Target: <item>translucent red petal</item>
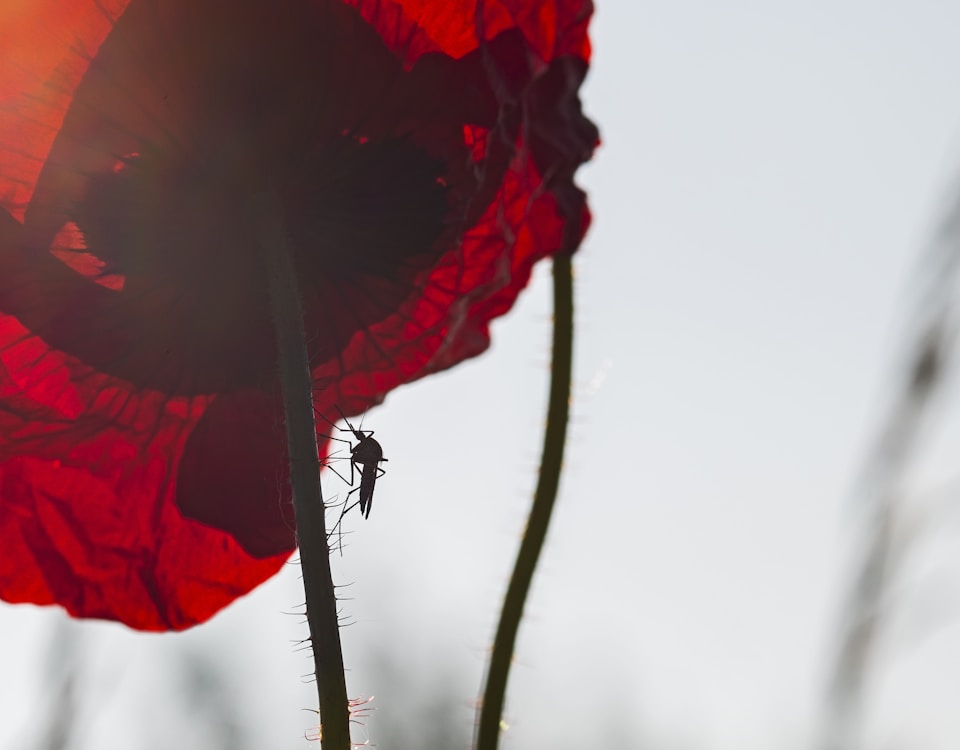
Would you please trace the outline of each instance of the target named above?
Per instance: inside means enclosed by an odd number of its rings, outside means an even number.
[[[141,629],[180,629],[202,621],[276,572],[295,546],[269,316],[256,247],[245,224],[249,193],[266,183],[280,195],[291,252],[301,278],[318,408],[334,418],[336,404],[352,415],[381,400],[392,388],[479,354],[489,345],[489,321],[509,310],[540,258],[577,249],[590,219],[583,196],[572,175],[597,144],[596,130],[582,115],[576,94],[588,67],[590,2],[388,0],[219,3],[212,0],[16,1],[0,4],[0,540],[0,596],[9,601],[60,604],[77,616],[116,619]]]

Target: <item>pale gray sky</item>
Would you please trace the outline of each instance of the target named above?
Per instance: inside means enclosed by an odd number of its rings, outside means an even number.
[[[960,5],[946,2],[601,1],[593,28],[596,58],[585,92],[587,110],[601,127],[605,145],[581,176],[590,193],[596,222],[577,261],[577,396],[560,505],[524,627],[507,710],[512,727],[504,748],[630,746],[617,738],[647,739],[650,748],[732,750],[811,747],[857,518],[849,502],[859,467],[894,387],[912,273],[960,164]],[[423,720],[453,723],[467,740],[487,646],[535,479],[546,399],[550,304],[547,266],[514,312],[494,327],[494,347],[480,359],[398,391],[365,418],[391,459],[370,521],[348,520],[349,548],[336,565],[353,624],[344,633],[350,693],[375,696],[381,712],[405,710],[430,679],[421,665],[429,659],[449,682],[456,713]],[[309,664],[288,642],[306,634],[297,617],[282,615],[303,600],[293,568],[210,622],[184,635],[142,636],[113,625],[85,625],[87,715],[78,748],[161,747],[174,733],[178,684],[168,667],[185,653],[226,654],[253,747],[296,747],[311,718],[312,686],[299,683]],[[870,720],[871,747],[945,750],[960,747],[960,620],[959,516],[942,510],[896,600],[897,612],[877,668]],[[53,698],[41,692],[42,659],[56,614],[0,605],[0,748],[20,748]],[[918,487],[931,487],[954,476],[958,433],[954,413],[917,477]],[[393,696],[379,691],[385,653],[408,687]],[[370,739],[392,750],[373,713]],[[581,711],[584,692],[595,702],[597,714]]]

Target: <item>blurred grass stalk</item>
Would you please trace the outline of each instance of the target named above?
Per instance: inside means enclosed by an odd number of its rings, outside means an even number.
[[[957,191],[926,256],[921,261],[916,315],[909,330],[905,380],[899,388],[889,416],[868,459],[861,480],[855,510],[862,521],[862,554],[843,607],[839,644],[832,668],[821,729],[820,750],[859,750],[861,745],[872,658],[890,600],[890,584],[907,549],[901,521],[903,499],[906,495],[905,478],[932,415],[932,407],[945,379],[956,323],[952,313],[956,303],[957,269],[960,262],[960,190]]]

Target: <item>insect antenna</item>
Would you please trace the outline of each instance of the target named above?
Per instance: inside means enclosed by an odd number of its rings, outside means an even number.
[[[342,418],[349,428],[349,430],[358,440],[362,440],[364,436],[362,432],[362,426],[365,415],[361,415],[360,430],[354,428],[342,410],[336,403],[335,407]]]

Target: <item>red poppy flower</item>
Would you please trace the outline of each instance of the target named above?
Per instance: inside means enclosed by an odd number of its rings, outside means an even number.
[[[11,602],[59,603],[75,615],[115,619],[141,629],[180,629],[202,621],[276,572],[295,546],[271,320],[246,206],[265,185],[278,195],[302,290],[318,408],[333,416],[334,403],[355,414],[400,385],[475,355],[488,347],[488,322],[510,308],[538,259],[577,248],[589,221],[583,194],[572,184],[573,171],[593,152],[597,131],[581,114],[577,91],[587,67],[590,0],[248,0],[14,0],[0,5],[0,540],[0,596]]]

